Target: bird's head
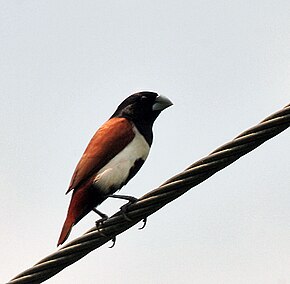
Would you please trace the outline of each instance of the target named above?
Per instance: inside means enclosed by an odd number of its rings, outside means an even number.
[[[112,117],[125,117],[129,119],[138,124],[143,123],[152,125],[155,120],[162,111],[173,104],[169,99],[154,92],[142,91],[143,92],[136,93],[132,95],[127,98],[120,104],[115,112]]]

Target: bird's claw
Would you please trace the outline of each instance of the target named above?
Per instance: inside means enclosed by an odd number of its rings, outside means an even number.
[[[112,245],[110,246],[109,247],[109,248],[113,248],[115,246],[116,240],[116,236],[115,236],[110,240],[112,241]]]
[[[129,206],[138,200],[137,198],[132,197],[132,198],[129,202],[124,205],[120,207],[120,209],[124,218],[128,221],[130,222],[132,221],[131,217],[130,219],[126,213]],[[147,223],[147,217],[142,220],[143,221],[143,225],[139,228],[138,228],[139,230],[144,229]]]
[[[100,234],[104,237],[109,237],[99,229],[101,225],[102,225],[104,221],[108,219],[108,217],[104,217],[100,219],[95,222],[96,226],[97,229]],[[112,240],[112,244],[113,245],[109,246],[109,248],[113,248],[115,246],[116,240],[116,236],[115,236],[110,240]]]
[[[143,221],[143,225],[142,226],[137,229],[140,230],[144,229],[147,223],[147,217],[146,217],[141,221]]]
[[[128,217],[129,216],[125,213],[128,211],[129,204],[130,205],[134,202],[130,201],[124,205],[120,207],[120,209],[124,218],[128,221],[132,221],[132,219]]]

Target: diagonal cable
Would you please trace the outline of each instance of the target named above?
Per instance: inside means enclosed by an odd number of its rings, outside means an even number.
[[[80,237],[72,241],[54,253],[46,257],[29,269],[21,273],[6,284],[28,284],[40,283],[50,278],[68,266],[72,264],[121,233],[155,212],[193,187],[204,181],[214,174],[232,163],[244,155],[253,150],[266,141],[272,138],[290,126],[290,104],[268,117],[255,126],[245,131],[231,141],[218,148],[207,156],[199,160],[180,173],[169,179],[159,187],[142,196],[136,203],[129,205],[126,212],[126,217],[120,210],[100,225],[99,229],[93,228]]]

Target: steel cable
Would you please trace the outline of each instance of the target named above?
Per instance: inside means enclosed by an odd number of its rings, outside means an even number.
[[[125,214],[120,210],[108,219],[103,222],[98,228],[93,228],[80,237],[72,241],[54,253],[46,257],[29,269],[21,273],[6,284],[40,283],[50,278],[68,266],[72,264],[121,233],[155,212],[193,187],[204,181],[214,174],[256,148],[263,143],[283,131],[290,126],[290,104],[268,117],[257,125],[245,131],[234,139],[220,147],[207,156],[199,160],[180,173],[169,179],[159,187],[142,196],[137,202],[128,206]]]

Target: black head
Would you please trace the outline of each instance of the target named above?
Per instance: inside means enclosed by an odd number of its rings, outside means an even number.
[[[127,98],[120,104],[115,112],[111,118],[116,117],[124,117],[132,121],[138,129],[148,142],[152,143],[152,126],[155,120],[161,112],[163,110],[173,104],[168,98],[161,96],[156,93],[147,91],[143,91],[132,95]]]
[[[172,105],[172,102],[168,99],[166,97],[160,96],[156,93],[147,91],[136,93],[132,95],[127,98],[120,104],[115,112],[111,117],[126,117],[134,122],[141,121],[152,124],[161,112],[163,110],[168,107]]]

